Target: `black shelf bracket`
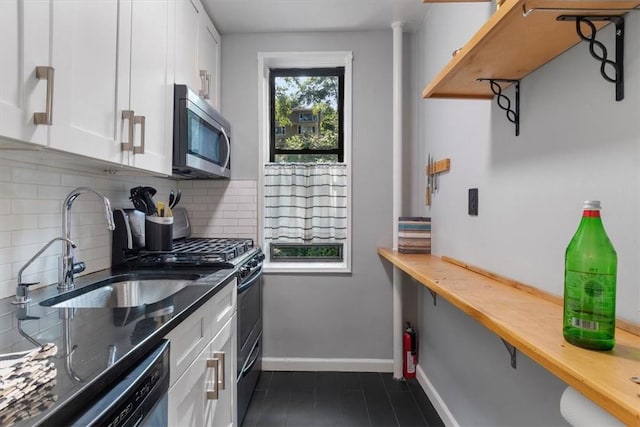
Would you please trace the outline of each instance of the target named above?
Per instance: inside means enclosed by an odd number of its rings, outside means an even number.
[[[433,305],[436,306],[437,300],[437,296],[436,292],[428,288],[427,288],[432,297],[433,301]]]
[[[603,78],[607,81],[615,84],[616,97],[616,101],[621,101],[624,97],[624,82],[623,73],[624,69],[623,65],[624,61],[624,17],[620,16],[591,16],[569,15],[561,15],[557,17],[557,21],[575,21],[576,25],[576,32],[580,39],[589,43],[589,51],[592,57],[601,62],[600,71]],[[603,43],[595,39],[597,30],[593,22],[601,22],[603,21],[615,23],[615,60],[609,59],[607,50]],[[589,33],[585,35],[582,28],[587,27]],[[608,66],[613,70],[613,77],[607,70]]]
[[[515,125],[515,135],[519,136],[520,131],[519,127],[520,123],[520,81],[512,79],[477,78],[477,81],[488,81],[490,85],[491,90],[496,97],[496,100],[499,107],[506,112],[506,116],[509,121]],[[512,83],[515,87],[515,107],[511,109],[511,101],[507,96],[503,94],[503,90],[500,83]]]
[[[516,347],[510,344],[505,340],[502,337],[501,340],[505,346],[510,355],[510,363],[512,368],[515,369],[517,368],[517,351]]]

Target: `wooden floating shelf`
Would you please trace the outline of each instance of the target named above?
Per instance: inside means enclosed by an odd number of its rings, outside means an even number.
[[[565,382],[580,392],[627,425],[640,427],[640,385],[630,381],[631,377],[640,375],[640,336],[617,327],[616,332],[616,345],[613,350],[602,352],[587,350],[571,345],[564,340],[562,333],[562,307],[560,299],[530,286],[515,282],[451,259],[421,254],[403,254],[387,248],[378,248],[378,254],[419,282],[435,295],[441,297],[474,319]],[[507,354],[504,363],[508,363]]]
[[[553,59],[580,41],[575,29],[575,22],[557,22],[556,18],[561,15],[573,14],[588,15],[621,15],[640,6],[640,0],[608,0],[594,1],[572,0],[506,0],[473,37],[423,90],[423,98],[491,99],[494,95],[486,82],[477,82],[478,78],[510,79],[519,80]],[[599,29],[607,23],[597,23]],[[585,46],[585,53],[589,52]]]

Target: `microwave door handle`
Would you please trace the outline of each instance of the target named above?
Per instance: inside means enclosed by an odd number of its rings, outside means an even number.
[[[225,131],[223,127],[220,128],[225,139],[227,144],[227,156],[223,169],[227,169],[228,165],[229,167],[230,155],[230,140]]]

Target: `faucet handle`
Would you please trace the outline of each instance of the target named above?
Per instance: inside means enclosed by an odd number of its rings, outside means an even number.
[[[16,288],[16,299],[11,304],[24,304],[30,301],[30,299],[28,287],[34,285],[38,284],[41,282],[25,283],[20,282]]]
[[[76,262],[78,263],[74,263],[72,267],[72,272],[74,275],[77,274],[84,272],[86,268],[86,264],[83,262]]]

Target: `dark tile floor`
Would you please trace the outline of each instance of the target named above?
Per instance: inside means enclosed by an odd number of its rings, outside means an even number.
[[[243,427],[300,427],[333,426],[349,427],[362,426],[444,426],[442,421],[416,380],[404,381],[395,381],[390,373],[314,372],[272,372],[266,371],[262,373],[243,423]]]

